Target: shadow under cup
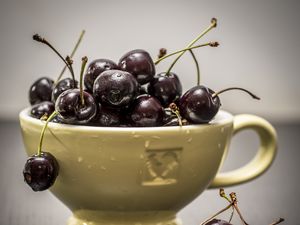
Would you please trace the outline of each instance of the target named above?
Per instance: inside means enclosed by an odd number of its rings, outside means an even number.
[[[235,117],[224,111],[220,111],[210,124],[168,127],[134,128],[80,126],[50,123],[44,137],[43,151],[52,153],[57,159],[60,166],[60,172],[54,185],[50,190],[65,204],[73,211],[74,215],[67,224],[103,224],[113,220],[118,225],[117,218],[124,224],[124,218],[131,223],[138,221],[142,224],[151,224],[157,222],[175,224],[174,219],[177,212],[189,203],[210,186],[216,187],[242,183],[254,178],[267,169],[273,160],[276,148],[276,135],[270,124],[258,117],[252,118],[255,124],[249,124],[249,115],[247,115],[247,128],[254,129],[260,136],[262,146],[265,138],[267,145],[272,138],[271,146],[265,146],[258,151],[255,159],[243,168],[215,177],[226,155],[232,135],[241,129],[245,129],[244,118],[240,119],[235,128]],[[44,122],[30,117],[28,108],[20,113],[20,120],[25,147],[28,155],[36,154],[40,135]],[[257,119],[269,126],[256,127]],[[252,176],[242,174],[252,169]],[[260,169],[257,161],[263,161]],[[255,172],[253,167],[257,168]]]

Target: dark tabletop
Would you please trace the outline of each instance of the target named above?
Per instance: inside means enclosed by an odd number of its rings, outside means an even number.
[[[300,124],[296,125],[274,125],[278,133],[279,143],[278,153],[274,163],[268,171],[262,176],[257,179],[246,184],[227,188],[226,192],[236,192],[239,200],[239,206],[247,222],[252,225],[267,225],[281,217],[287,219],[283,224],[287,224],[296,225],[300,224],[300,212],[299,208],[300,198],[300,178],[299,174],[300,168]],[[0,200],[1,204],[0,209],[0,225],[64,225],[71,212],[48,191],[35,193],[24,183],[22,173],[23,167],[26,160],[19,124],[16,122],[2,122],[0,124]],[[207,190],[189,205],[180,212],[178,216],[182,219],[183,224],[198,225],[206,218],[223,208],[227,203],[219,197],[218,190]],[[252,131],[244,131],[236,136],[232,141],[230,152],[224,166],[223,170],[227,170],[235,168],[244,164],[251,159],[255,153],[258,143],[258,139]],[[227,219],[231,211],[226,212],[220,218]],[[241,224],[236,215],[233,221],[235,224]]]

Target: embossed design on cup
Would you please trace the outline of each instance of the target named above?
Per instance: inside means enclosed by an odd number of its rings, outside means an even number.
[[[176,147],[178,148],[158,149],[146,149],[146,159],[142,175],[142,186],[168,185],[177,183],[179,171],[182,147]]]

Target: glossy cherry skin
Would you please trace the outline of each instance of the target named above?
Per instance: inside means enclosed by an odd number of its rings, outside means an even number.
[[[29,100],[31,105],[37,104],[44,101],[51,101],[51,96],[53,88],[53,83],[55,82],[51,79],[47,77],[42,77],[35,81],[31,86],[29,90]]]
[[[220,100],[218,96],[213,98],[212,94],[215,93],[210,89],[201,85],[193,87],[189,90],[180,98],[178,108],[179,106],[180,115],[191,123],[194,124],[208,123],[217,113],[220,107]]]
[[[96,126],[115,127],[120,125],[122,116],[119,110],[118,110],[111,108],[105,107],[101,107],[96,117],[92,122],[92,125]]]
[[[155,74],[155,66],[153,61],[149,53],[144,50],[138,49],[129,52],[122,56],[118,64],[119,68],[132,74],[137,80],[141,85],[147,83],[152,79]]]
[[[214,219],[206,223],[204,224],[206,225],[232,225],[232,224],[224,220],[216,219]]]
[[[76,80],[74,84],[74,80],[70,78],[67,78],[60,80],[55,86],[53,89],[52,96],[52,101],[55,102],[60,94],[67,90],[71,89],[78,88],[78,83]]]
[[[119,108],[127,106],[134,100],[138,93],[138,83],[136,79],[129,73],[125,71],[117,70],[108,70],[100,74],[94,83],[93,92],[93,96],[95,97],[96,101],[100,103],[104,106],[116,108]]]
[[[58,175],[59,171],[59,165],[55,157],[50,153],[46,152],[42,152],[40,156],[36,155],[31,156],[26,162],[26,163],[24,167],[23,174],[25,182],[31,187],[33,191],[42,191],[47,189],[53,185]]]
[[[139,95],[148,94],[147,86],[143,85],[139,85]]]
[[[55,109],[58,113],[58,116],[63,122],[71,124],[86,124],[95,117],[95,116],[97,112],[97,106],[93,97],[88,93],[83,91],[84,101],[84,105],[82,104],[80,96],[80,90],[78,89],[69,89],[61,94],[58,98],[55,104]]]
[[[57,115],[50,121],[55,123],[59,123],[63,124],[65,122]]]
[[[32,117],[39,119],[43,116],[46,115],[47,117],[51,115],[54,112],[55,108],[54,103],[49,101],[46,101],[42,102],[32,106],[30,113]]]
[[[87,71],[84,77],[84,83],[86,88],[91,92],[93,92],[93,88],[94,82],[99,75],[103,72],[107,70],[109,70],[118,69],[118,65],[114,62],[112,60],[106,59],[96,59],[90,63],[87,69]]]
[[[168,107],[170,103],[177,101],[180,97],[182,93],[182,86],[180,81],[178,77],[175,73],[170,72],[167,76],[166,73],[162,73],[155,75],[153,79],[150,82],[148,86],[148,93],[153,96],[157,98],[162,104],[164,107]]]
[[[139,95],[133,103],[130,112],[130,117],[132,126],[143,127],[151,127],[160,126],[163,124],[164,114],[164,110],[162,106],[159,101],[155,98],[149,95]]]

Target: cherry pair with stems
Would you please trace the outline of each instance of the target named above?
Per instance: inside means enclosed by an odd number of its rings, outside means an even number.
[[[238,202],[237,198],[236,193],[233,192],[229,194],[229,198],[225,193],[225,192],[223,188],[222,187],[219,191],[220,196],[230,203],[225,207],[201,223],[200,225],[234,225],[230,223],[232,219],[235,211],[237,212],[240,219],[243,225],[249,225],[245,220],[242,215],[242,214],[238,206]],[[232,208],[232,212],[228,221],[220,219],[216,219],[216,217],[220,215],[222,213],[230,209],[231,208]],[[284,219],[283,218],[279,218],[278,220],[270,224],[271,225],[276,225],[284,221]]]

